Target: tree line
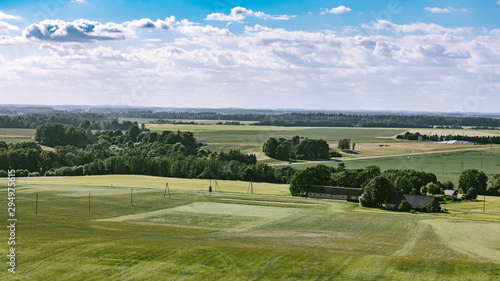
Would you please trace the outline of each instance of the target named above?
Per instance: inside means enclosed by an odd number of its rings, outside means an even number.
[[[114,130],[118,129],[123,130],[128,130],[133,125],[138,123],[136,122],[126,121],[120,122],[116,119],[110,119],[105,116],[93,113],[60,113],[53,115],[48,115],[37,113],[38,114],[20,115],[11,116],[7,115],[0,115],[0,128],[24,128],[33,129],[46,124],[60,124],[74,126],[76,127],[83,123],[89,123],[88,128],[95,130]]]
[[[398,139],[417,140],[421,137],[423,141],[432,141],[437,142],[443,140],[457,140],[464,141],[477,142],[483,144],[500,144],[500,136],[475,136],[453,135],[431,135],[421,134],[418,132],[415,133],[407,132],[405,134],[397,135],[396,138]]]
[[[495,128],[500,127],[500,119],[480,117],[436,116],[426,115],[354,114],[332,113],[285,113],[281,114],[251,113],[239,113],[223,114],[215,112],[158,112],[137,110],[131,111],[125,111],[123,109],[110,112],[95,113],[89,112],[76,112],[60,111],[41,113],[32,113],[21,115],[6,115],[0,116],[0,127],[7,128],[32,128],[49,123],[56,123],[77,126],[84,120],[90,120],[92,130],[113,130],[117,129],[126,130],[131,126],[131,122],[124,122],[119,126],[116,116],[128,118],[148,118],[157,119],[156,123],[167,122],[161,120],[170,119],[202,120],[255,121],[257,125],[290,126],[325,127],[393,127],[416,128],[432,128],[436,126],[446,126],[452,128],[461,128],[461,126],[470,126]]]
[[[332,127],[390,127],[423,128],[432,128],[435,126],[443,125],[455,127],[466,126],[483,126],[498,127],[500,124],[500,119],[487,118],[483,117],[460,117],[442,116],[420,115],[376,115],[344,114],[310,113],[290,113],[286,114],[271,115],[256,124],[260,125],[285,126],[306,126],[315,127],[319,126]]]

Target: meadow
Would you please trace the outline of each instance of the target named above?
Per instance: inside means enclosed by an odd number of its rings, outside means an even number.
[[[246,182],[219,181],[222,192],[207,193],[207,180],[193,180],[123,175],[55,178],[18,178],[16,194],[17,221],[16,240],[16,274],[7,273],[7,263],[2,263],[1,280],[20,280],[314,280],[430,280],[497,280],[500,276],[500,242],[497,235],[500,231],[500,215],[459,212],[448,214],[411,214],[364,208],[355,203],[327,200],[289,197],[287,185],[275,185],[254,189],[255,194],[246,194]],[[163,196],[165,181],[171,186],[171,198]],[[35,193],[39,194],[38,215],[35,215]],[[0,237],[9,237],[6,228],[1,227]],[[0,247],[3,253],[7,252],[6,238]],[[91,192],[91,210],[88,209],[88,193]],[[6,207],[6,198],[2,196],[0,205]],[[133,204],[130,203],[130,189],[133,188]],[[6,186],[4,178],[0,184]]]

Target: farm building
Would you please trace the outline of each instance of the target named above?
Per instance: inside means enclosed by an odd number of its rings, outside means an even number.
[[[364,191],[360,188],[338,187],[330,186],[326,186],[312,185],[308,190],[307,195],[308,197],[315,198],[337,199],[338,200],[353,200],[358,201]]]
[[[202,146],[206,146],[208,145],[208,141],[206,140],[196,140],[196,143]]]
[[[454,140],[447,140],[449,141],[444,141],[436,142],[434,143],[441,144],[446,144],[463,145],[483,145],[482,143],[470,141]]]
[[[440,205],[439,201],[436,197],[432,196],[413,195],[405,194],[397,193],[399,194],[393,194],[389,202],[385,204],[385,209],[390,209],[397,208],[401,203],[403,199],[408,202],[412,209],[416,209],[420,211],[426,211],[427,206],[430,204],[431,208],[431,212],[435,212],[440,211]]]
[[[444,195],[447,196],[451,196],[456,195],[456,191],[454,190],[453,190],[448,189],[444,190]]]

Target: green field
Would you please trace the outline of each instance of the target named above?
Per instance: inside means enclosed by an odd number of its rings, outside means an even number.
[[[17,226],[16,233],[16,276],[7,272],[8,265],[4,262],[0,276],[2,280],[151,280],[429,280],[498,280],[500,276],[500,215],[457,212],[446,214],[420,214],[398,213],[361,207],[357,204],[338,201],[288,197],[288,185],[254,185],[254,194],[246,194],[248,183],[242,182],[218,181],[222,192],[207,193],[207,180],[192,180],[138,176],[120,176],[114,175],[55,178],[17,178],[16,198]],[[2,226],[0,237],[6,237],[0,248],[3,254],[8,252],[7,238],[10,233]],[[169,182],[172,198],[164,197],[165,182]],[[35,216],[35,195],[38,191],[38,216]],[[7,210],[6,197],[2,195],[0,204]],[[91,211],[88,210],[88,197],[91,191]],[[133,205],[129,202],[132,187]],[[0,184],[6,186],[4,178]]]
[[[462,170],[469,169],[477,169],[483,171],[490,179],[494,175],[500,173],[500,149],[487,149],[483,150],[465,151],[439,153],[393,157],[373,158],[354,160],[345,160],[343,161],[348,169],[364,168],[370,165],[376,165],[380,167],[382,171],[389,169],[408,169],[421,170],[434,173],[439,181],[443,182],[449,180],[457,185],[459,176]],[[295,164],[291,167],[298,168],[303,168],[316,164]],[[332,161],[321,164],[337,167],[338,161]]]
[[[153,131],[161,131],[165,130],[176,131],[192,131],[197,139],[206,139],[210,144],[208,148],[215,151],[233,149],[240,149],[246,152],[256,152],[261,150],[263,144],[271,137],[280,138],[290,138],[297,135],[310,138],[320,138],[325,140],[330,143],[337,143],[340,138],[349,138],[354,142],[379,142],[382,140],[376,137],[389,137],[406,131],[406,129],[392,128],[335,128],[287,127],[270,126],[216,125],[161,125],[151,124],[146,126]],[[396,141],[394,140],[383,140],[386,141]]]

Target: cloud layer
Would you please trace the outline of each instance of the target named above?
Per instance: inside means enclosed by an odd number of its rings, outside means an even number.
[[[58,20],[48,20],[27,26],[20,36],[7,36],[13,27],[3,27],[4,35],[0,35],[0,43],[15,45],[20,53],[15,56],[0,55],[0,93],[17,93],[6,97],[5,103],[19,103],[22,99],[34,103],[54,103],[66,101],[77,104],[106,104],[211,107],[232,106],[261,108],[266,107],[341,109],[370,109],[464,111],[497,111],[500,103],[500,29],[477,31],[468,27],[452,28],[430,23],[398,24],[384,19],[354,27],[352,36],[340,36],[331,30],[311,31],[293,31],[261,25],[245,25],[241,32],[206,24],[201,25],[169,18],[154,20],[146,18],[122,23],[102,23],[83,19],[70,22]],[[247,9],[240,14],[233,10],[228,16],[233,21],[240,21],[248,17],[267,17]],[[362,28],[373,32],[364,34]]]

